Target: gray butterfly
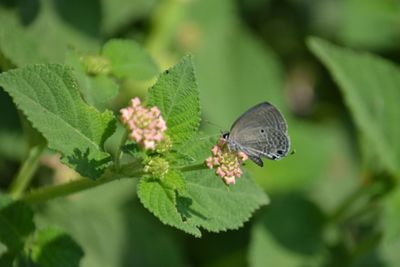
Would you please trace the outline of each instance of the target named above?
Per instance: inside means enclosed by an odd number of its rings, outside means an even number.
[[[290,147],[290,140],[288,135],[287,124],[283,116],[276,107],[266,101],[251,108],[241,115],[232,125],[230,132],[223,134],[223,137],[226,141],[230,150],[244,152],[253,162],[262,167],[263,163],[260,157],[265,157],[272,160],[278,160],[288,155]]]

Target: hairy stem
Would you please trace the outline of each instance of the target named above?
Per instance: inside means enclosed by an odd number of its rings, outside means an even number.
[[[116,151],[115,156],[114,163],[115,161],[115,167],[117,171],[120,169],[120,160],[122,156],[122,152],[121,149],[124,144],[125,144],[129,134],[129,132],[126,128],[125,131],[122,137],[119,145]]]
[[[38,166],[40,156],[45,148],[45,144],[40,144],[30,148],[28,155],[24,162],[21,166],[18,172],[11,185],[10,189],[10,193],[12,198],[16,199],[20,197],[24,192],[28,186]]]
[[[134,178],[142,176],[144,173],[140,164],[135,164],[133,167],[132,164],[127,164],[120,167],[121,171],[116,173],[111,171],[107,173],[101,178],[95,181],[82,177],[67,183],[55,185],[44,187],[28,193],[25,196],[16,198],[31,204],[35,204],[43,202],[60,197],[69,195],[105,184],[119,179],[128,178]],[[198,164],[194,165],[191,165],[179,168],[184,172],[198,170],[208,168],[203,164]],[[129,171],[129,175],[126,174],[128,169]]]
[[[143,173],[140,169],[135,172],[128,177],[113,173],[106,175],[99,179],[95,181],[82,177],[64,184],[54,185],[41,188],[31,192],[20,198],[20,200],[24,201],[31,204],[35,204],[43,202],[60,197],[69,195],[92,188],[123,178],[132,178],[137,177],[143,175]]]
[[[181,167],[179,170],[183,172],[199,170],[205,169],[209,169],[208,168],[204,163],[200,163],[198,164],[192,165]]]

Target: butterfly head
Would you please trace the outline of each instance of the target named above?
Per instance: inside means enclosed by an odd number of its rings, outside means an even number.
[[[222,138],[227,145],[228,149],[231,151],[241,151],[238,146],[236,142],[230,138],[230,132],[223,132],[222,134]]]
[[[228,141],[229,137],[229,134],[231,133],[227,132],[223,132],[222,134],[222,138],[226,141]]]

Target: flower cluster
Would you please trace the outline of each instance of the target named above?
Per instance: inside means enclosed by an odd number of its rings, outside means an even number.
[[[148,173],[155,177],[160,177],[158,178],[163,179],[167,174],[169,170],[169,165],[168,161],[163,158],[159,157],[152,157],[154,158],[150,158],[143,163],[145,163],[144,172]]]
[[[157,107],[153,107],[149,109],[142,106],[140,99],[136,97],[131,100],[131,105],[126,108],[120,109],[120,118],[122,122],[129,130],[129,134],[128,138],[134,141],[138,144],[145,149],[150,149],[154,150],[157,144],[164,139],[164,132],[167,128],[166,123],[162,117],[160,111]]]
[[[243,162],[249,158],[244,152],[229,151],[228,147],[224,138],[220,138],[217,144],[211,149],[212,155],[206,159],[206,165],[211,169],[216,169],[216,174],[223,178],[224,182],[229,185],[230,184],[235,184],[236,178],[240,178],[242,171],[240,167]]]

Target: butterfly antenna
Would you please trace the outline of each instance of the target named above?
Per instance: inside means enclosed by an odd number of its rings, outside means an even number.
[[[208,134],[210,135],[205,135],[200,137],[199,140],[203,140],[208,138],[217,136],[217,134]]]
[[[222,128],[221,126],[214,123],[208,120],[205,119],[201,120],[205,123],[215,127],[216,128],[218,128],[220,132],[224,132],[221,130]]]

